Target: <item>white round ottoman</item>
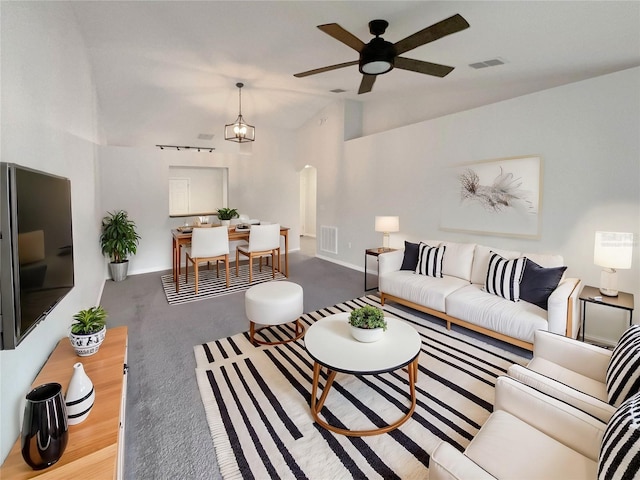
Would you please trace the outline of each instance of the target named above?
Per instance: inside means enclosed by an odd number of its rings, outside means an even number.
[[[303,290],[300,285],[286,281],[272,281],[253,286],[245,292],[245,310],[250,323],[250,339],[252,343],[263,345],[273,345],[296,340],[302,337],[304,333],[304,328],[299,319],[303,312]],[[268,342],[255,339],[255,333],[269,326],[286,324],[290,322],[295,322],[293,336],[280,341]],[[256,324],[265,326],[256,330]]]

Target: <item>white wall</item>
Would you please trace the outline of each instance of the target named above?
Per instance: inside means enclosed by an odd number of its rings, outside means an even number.
[[[579,277],[587,284],[598,286],[600,267],[593,265],[594,231],[599,230],[633,232],[636,238],[632,270],[619,270],[619,288],[640,298],[639,258],[640,216],[640,147],[638,139],[640,128],[640,68],[635,68],[447,116],[344,142],[333,131],[325,135],[316,118],[328,118],[323,127],[330,127],[341,113],[337,106],[322,112],[301,130],[303,150],[312,153],[318,164],[318,223],[339,226],[339,254],[318,253],[326,258],[363,268],[363,250],[382,244],[382,237],[373,228],[375,215],[399,215],[401,233],[391,235],[392,246],[401,247],[404,239],[416,240],[431,238],[473,242],[526,252],[562,253],[568,266],[567,275]],[[544,165],[541,236],[537,241],[443,231],[439,229],[441,184],[444,168],[460,163],[523,155],[541,155]],[[613,314],[597,312],[586,333],[594,338],[617,339],[628,318],[619,311]],[[369,115],[385,116],[385,111],[367,111]],[[598,323],[599,315],[615,318]]]
[[[129,273],[133,274],[171,269],[172,264],[171,235],[170,230],[193,219],[169,218],[169,166],[227,167],[229,171],[229,206],[256,219],[278,223],[291,228],[289,235],[289,250],[299,249],[299,190],[298,173],[293,162],[293,150],[289,147],[291,132],[282,132],[260,129],[260,137],[252,146],[252,155],[244,155],[229,153],[199,153],[192,151],[160,150],[156,148],[100,147],[100,176],[103,212],[124,209],[136,223],[141,239],[136,255],[130,257]]]
[[[1,389],[0,396],[0,457],[4,459],[19,435],[22,400],[38,372],[59,340],[66,335],[73,313],[96,304],[103,286],[104,268],[98,242],[99,230],[96,182],[96,162],[97,124],[95,91],[83,42],[69,6],[49,3],[23,2],[1,2],[1,67],[2,71],[1,96],[1,161],[15,163],[69,178],[71,182],[75,273],[75,287],[15,350],[0,352]]]

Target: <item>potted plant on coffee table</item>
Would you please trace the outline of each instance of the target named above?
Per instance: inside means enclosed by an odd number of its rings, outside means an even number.
[[[226,226],[230,225],[230,221],[234,218],[240,217],[239,216],[237,209],[229,208],[219,208],[217,214],[218,217],[222,225],[226,225]]]
[[[98,350],[106,335],[106,322],[107,314],[102,306],[95,306],[87,309],[81,310],[74,315],[69,336],[70,341],[78,356],[89,356],[95,354]]]
[[[128,255],[136,253],[138,244],[141,237],[137,234],[135,222],[128,218],[127,211],[121,210],[119,211],[110,212],[102,220],[102,230],[100,238],[100,242],[103,254],[107,254],[111,260],[109,267],[111,276],[114,281],[121,281],[126,278],[128,270]]]
[[[387,323],[384,317],[384,312],[380,309],[373,306],[367,305],[356,309],[351,312],[349,318],[349,323],[352,336],[358,341],[368,343],[376,341],[380,339],[387,328]]]

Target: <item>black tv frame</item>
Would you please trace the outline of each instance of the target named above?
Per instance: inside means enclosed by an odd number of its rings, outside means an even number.
[[[62,292],[53,292],[52,300],[43,301],[42,312],[38,309],[34,321],[23,331],[22,326],[21,293],[21,280],[28,281],[21,278],[18,254],[18,235],[19,231],[17,207],[18,203],[17,180],[16,182],[17,171],[20,170],[66,182],[69,200],[68,213],[70,232],[70,240],[73,244],[71,200],[71,183],[68,178],[12,163],[0,162],[0,319],[0,349],[5,350],[15,349],[47,316],[55,307],[73,288],[75,284],[75,271],[71,271],[71,285],[53,288],[48,290],[62,290]],[[70,251],[65,254],[73,255],[73,246],[71,243]],[[47,208],[45,195],[43,208]],[[73,256],[71,262],[73,269]]]

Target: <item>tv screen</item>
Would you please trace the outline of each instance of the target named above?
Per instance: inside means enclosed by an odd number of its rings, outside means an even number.
[[[74,286],[74,272],[70,181],[65,178],[13,164],[0,163],[0,177],[2,189],[0,219],[1,236],[0,261],[0,279],[2,322],[2,349],[12,349],[16,347]]]

